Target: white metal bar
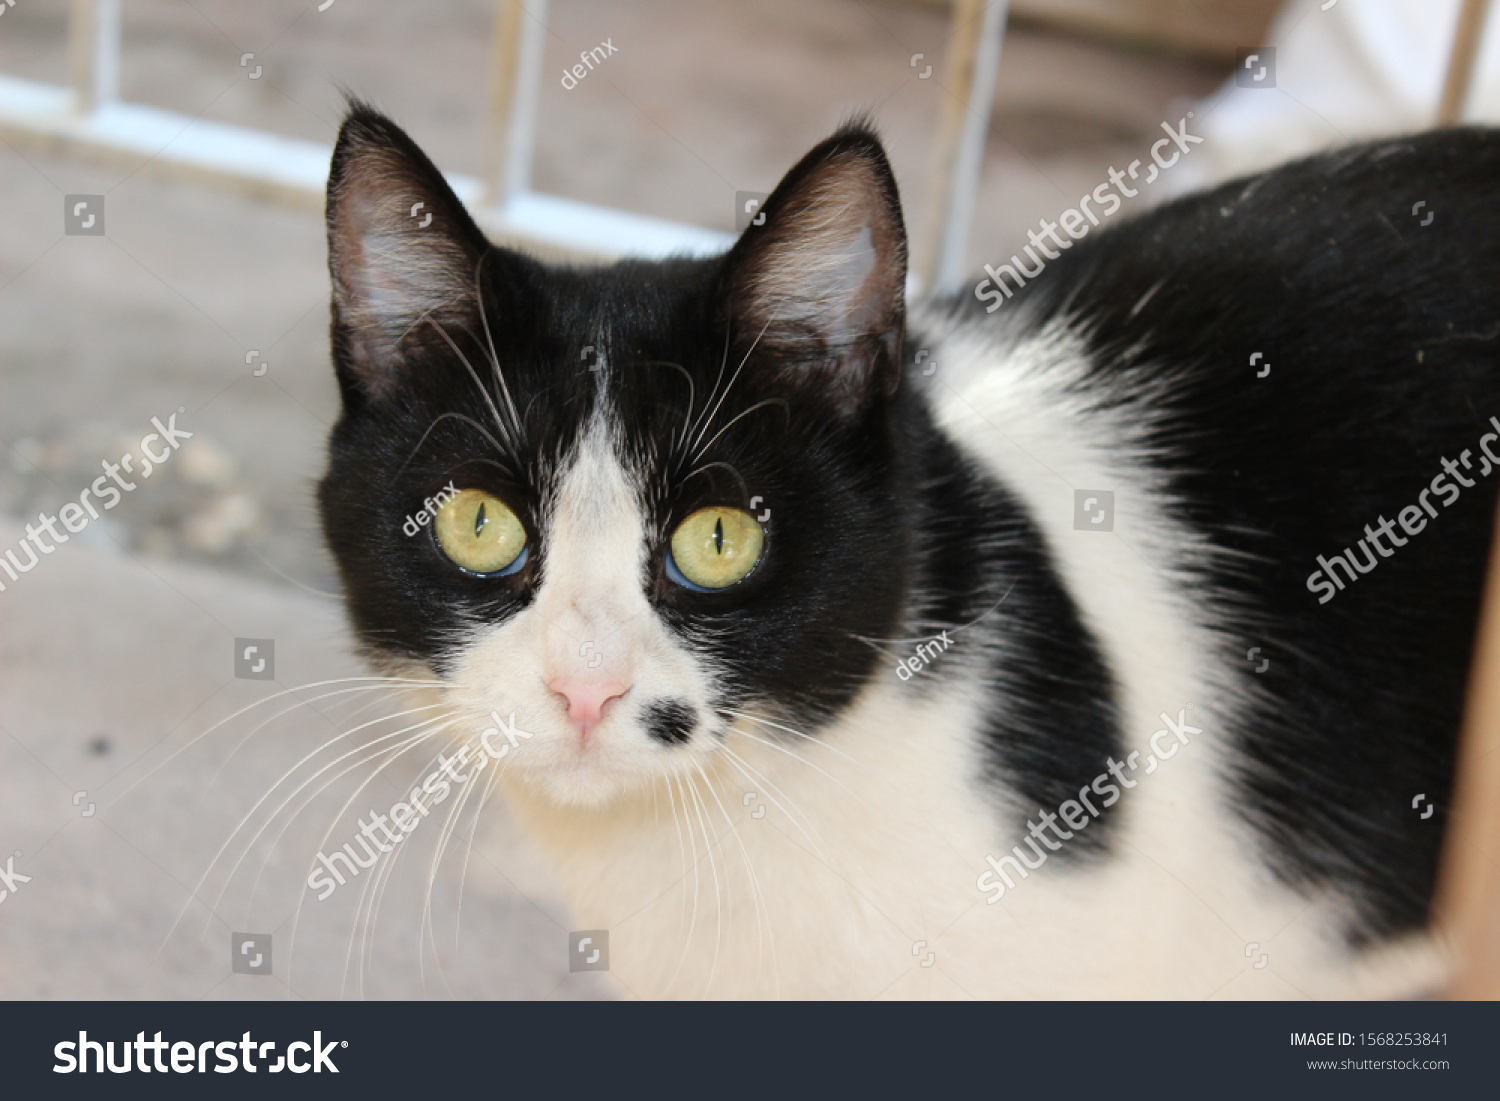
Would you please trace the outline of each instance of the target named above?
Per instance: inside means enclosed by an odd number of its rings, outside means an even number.
[[[96,0],[97,16],[97,32],[95,48],[95,96],[101,103],[119,100],[122,32],[121,0]]]
[[[89,114],[74,113],[70,89],[0,75],[0,137],[132,164],[148,161],[157,170],[225,185],[239,191],[311,209],[321,209],[332,151],[329,146],[200,119],[152,107],[115,101],[101,103]],[[527,191],[514,194],[504,208],[485,202],[482,181],[469,176],[449,176],[449,181],[486,231],[502,241],[590,257],[710,255],[725,251],[734,237],[707,229]]]
[[[530,0],[530,8],[525,8],[521,28],[520,64],[517,79],[518,91],[510,121],[510,142],[512,151],[507,182],[507,194],[518,195],[528,191],[534,150],[538,104],[540,97],[541,71],[546,34],[547,0]]]
[[[0,76],[0,134],[9,139],[136,165],[147,162],[157,170],[228,186],[241,192],[317,210],[323,202],[331,153],[329,146],[199,119],[149,106],[119,102],[120,0],[73,0],[70,28],[70,86],[66,88]],[[499,0],[488,158],[483,179],[451,175],[448,180],[485,230],[502,241],[586,257],[713,255],[734,243],[729,234],[529,191],[548,0]]]
[[[1442,127],[1454,126],[1461,120],[1473,80],[1474,64],[1490,6],[1489,0],[1463,0],[1455,32],[1435,125]]]
[[[498,0],[485,169],[488,202],[503,207],[511,197],[525,192],[529,187],[546,28],[548,0]]]
[[[101,105],[118,99],[121,34],[120,0],[73,0],[69,26],[69,60],[72,109],[80,114],[89,114]]]
[[[958,84],[961,99],[945,101],[936,141],[919,253],[918,283],[924,295],[955,291],[964,269],[975,200],[980,179],[1008,6],[1005,0],[956,0],[953,19],[954,33],[948,64],[948,78]]]

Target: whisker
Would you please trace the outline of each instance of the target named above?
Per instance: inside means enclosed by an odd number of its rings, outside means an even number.
[[[288,958],[288,986],[292,984],[295,955],[295,947],[302,909],[307,897],[307,876],[304,876],[292,922]],[[358,793],[358,789],[345,803],[338,816],[333,819],[318,842],[316,852],[321,852],[326,845],[334,830]],[[440,725],[436,730],[426,731],[420,740],[437,735],[448,727]],[[437,722],[444,722],[449,725],[457,720],[450,716],[439,716],[430,721]],[[407,743],[398,743],[397,749],[410,744],[419,744],[418,739],[409,739]],[[308,863],[308,876],[317,863],[314,859]],[[389,751],[392,747],[388,747],[381,753]],[[365,760],[374,760],[373,756]]]
[[[679,843],[681,873],[679,882],[683,883],[683,888],[681,896],[682,900],[679,916],[679,936],[687,917],[687,895],[686,890],[687,868],[686,847],[684,843],[681,823],[678,813],[675,792],[669,776],[665,779],[670,800],[674,823]]]
[[[487,249],[476,264],[475,275],[476,298],[480,317],[495,374],[511,415],[518,444],[525,439],[525,431],[504,376],[488,319],[483,292],[483,262],[490,253]]]
[[[862,808],[874,815],[874,810],[860,797],[834,776],[802,757],[768,739],[764,739],[736,727],[730,727],[731,731],[786,754],[822,775],[837,785],[860,804]],[[751,720],[764,722],[768,725],[776,725],[762,720]]]
[[[764,957],[764,938],[770,939],[773,970],[773,991],[779,991],[779,974],[776,967],[776,955],[769,908],[766,902],[747,849],[735,824],[731,819],[711,780],[700,762],[698,770],[725,819],[726,823],[740,848],[752,886],[752,902],[755,909],[757,940],[757,960],[756,985],[758,989]],[[765,938],[762,935],[762,909],[764,913]],[[728,867],[726,859],[726,879]]]
[[[722,380],[728,357],[733,327],[733,318],[732,313],[727,316],[726,321],[725,341],[721,356],[721,362],[715,377],[714,383],[707,397],[703,411],[700,415],[700,419],[707,414],[709,403],[713,401],[718,392],[719,385]],[[696,431],[699,422],[695,421],[688,432]],[[684,432],[684,442],[688,433]]]
[[[769,328],[770,318],[752,343],[741,362],[712,409],[707,415],[692,445],[693,449],[697,452],[699,444],[734,384],[764,333]]]
[[[291,694],[309,689],[354,682],[369,682],[365,686],[373,689],[387,686],[408,687],[442,687],[442,682],[380,676],[362,676],[331,679],[283,690],[249,704],[200,733],[126,788],[114,801],[118,802],[129,795],[135,788],[196,744],[225,725],[257,707]]]
[[[151,967],[155,966],[156,959],[159,958],[161,952],[165,947],[186,915],[192,904],[195,900],[199,900],[199,893],[202,889],[204,884],[219,860],[223,855],[225,851],[233,841],[235,837],[244,826],[246,822],[259,806],[269,799],[276,789],[305,762],[348,735],[351,731],[336,736],[328,740],[317,747],[285,773],[277,780],[275,785],[262,796],[240,821],[240,822],[219,849],[210,863],[198,880],[191,892],[181,911],[166,935],[162,943],[158,948],[156,953],[153,957]],[[216,899],[214,904],[210,908],[208,922],[205,926],[204,935],[206,937],[208,928],[211,926],[215,911],[217,910],[218,899]],[[325,766],[325,769],[321,770],[297,789],[298,792],[302,789],[330,766]],[[220,897],[222,897],[223,888],[221,888]],[[250,843],[253,847],[254,839]],[[227,888],[228,879],[225,884]],[[345,759],[342,756],[339,760]],[[229,879],[232,879],[232,872]],[[263,832],[265,827],[261,827]],[[292,793],[295,797],[296,792]]]
[[[255,813],[297,770],[333,744],[362,730],[379,723],[444,706],[444,704],[432,704],[410,709],[369,721],[326,741],[305,755],[281,776],[256,802],[245,814],[220,848],[204,873],[205,877],[212,871],[218,860]],[[254,843],[285,806],[310,783],[339,763],[371,746],[421,727],[428,720],[381,737],[347,752],[325,765],[292,791],[272,813],[248,843],[245,851],[236,862],[237,867]],[[213,908],[217,909],[217,898]],[[200,879],[199,888],[204,880]],[[232,870],[229,879],[233,877]]]
[[[692,828],[692,820],[687,811],[688,804],[685,786],[682,790],[683,814],[687,827],[687,835],[693,849],[692,869],[693,873],[692,911],[689,920],[687,935],[677,965],[664,990],[670,990],[677,978],[691,948],[693,935],[696,927],[696,917],[700,892],[700,883],[699,862],[696,849],[696,837]],[[667,779],[674,785],[681,785],[681,778],[675,774],[670,774]]]
[[[439,836],[437,848],[429,867],[423,911],[419,927],[418,949],[419,953],[419,972],[425,997],[425,957],[424,936],[431,946],[439,977],[451,999],[458,1000],[447,981],[436,942],[432,914],[432,891],[442,859],[457,822],[474,786],[464,780],[462,789],[445,819]],[[468,778],[473,779],[472,771]]]
[[[390,738],[397,737],[440,720],[444,717],[440,716],[428,719],[391,734],[387,735],[351,750],[325,765],[292,791],[271,813],[263,824],[249,839],[240,855],[232,866],[210,908],[210,915],[203,934],[205,936],[225,891],[237,872],[240,865],[253,849],[255,844],[275,820],[282,810],[317,778],[342,761]],[[216,855],[205,874],[207,876],[234,838],[260,805],[265,802],[296,769],[327,746],[329,742],[315,750],[300,761],[269,789],[246,814]],[[434,707],[445,705],[427,705],[401,714],[410,714],[423,710],[430,710]],[[333,741],[337,741],[365,727],[361,726],[338,736]],[[382,718],[363,725],[368,726],[387,720]],[[196,897],[198,888],[194,888],[193,897]]]
[[[251,739],[268,725],[302,707],[311,705],[327,699],[358,692],[366,692],[382,689],[393,692],[403,692],[407,689],[390,688],[384,685],[365,685],[326,693],[308,700],[302,700],[264,721],[242,738],[220,764],[191,809],[195,812],[232,759]],[[371,702],[371,706],[384,702],[383,698],[378,698]]]
[[[471,823],[470,834],[460,878],[455,917],[454,940],[455,954],[459,945],[462,904],[466,884],[467,872],[472,856],[477,827],[485,805],[498,781],[504,762],[497,760],[496,765],[482,794]]]
[[[340,988],[340,1001],[344,997],[355,940],[359,933],[360,921],[367,897],[373,902],[377,895],[382,872],[392,866],[400,850],[398,845],[393,845],[389,852],[380,853],[374,866],[362,884],[356,907]],[[335,826],[342,820],[361,793],[403,755],[436,734],[424,731],[389,749],[396,750],[358,785],[332,820]],[[360,999],[364,997],[362,948],[361,967],[358,977]],[[365,930],[369,934],[368,918]]]
[[[732,464],[722,461],[716,461],[699,466],[680,480],[685,482],[700,473],[714,468],[721,467],[729,471],[740,485],[742,493],[745,497],[749,497],[750,493],[747,482]]]
[[[375,932],[378,925],[378,915],[383,902],[386,890],[393,876],[395,865],[404,849],[398,848],[384,864],[384,875],[378,879],[366,931],[366,936],[361,956],[360,987],[363,998],[364,972],[373,961]],[[420,786],[417,778],[432,771],[432,763],[438,759],[439,754],[434,754],[421,769],[414,773],[411,783],[415,792]]]
[[[689,399],[680,436],[675,432],[669,447],[669,451],[675,451],[685,440],[693,414],[693,409],[695,402],[695,385],[692,377],[685,367],[674,362],[654,360],[633,361],[623,367],[637,367],[660,366],[672,368],[680,372],[688,382],[689,388]]]
[[[398,479],[405,471],[440,422],[450,419],[456,419],[471,426],[482,435],[501,455],[513,458],[511,450],[494,437],[480,422],[469,416],[456,412],[451,411],[438,414],[409,453],[407,458],[395,475]]]
[[[336,774],[325,784],[306,798],[286,819],[284,824],[270,844],[257,872],[246,907],[247,915],[247,922],[258,887],[271,858],[287,831],[305,809],[309,806],[338,779],[364,764],[374,760],[391,747],[385,749],[369,757],[354,762]],[[370,707],[383,701],[377,700],[359,709],[347,718],[351,719]]]
[[[711,448],[713,444],[739,420],[760,408],[771,405],[780,405],[790,419],[790,406],[783,398],[771,398],[759,402],[738,414],[727,423],[705,444],[697,448],[693,456],[689,461],[695,461]]]
[[[818,832],[810,817],[793,803],[789,796],[726,745],[720,745],[720,749],[752,787],[766,789],[766,796],[776,808],[783,813],[808,843],[813,855],[822,862],[827,863],[831,858],[830,852],[820,835],[815,839],[808,831]],[[777,793],[787,801],[785,807],[776,797]],[[799,815],[808,824],[806,829],[798,819]]]
[[[824,740],[766,718],[749,713],[730,709],[717,709],[720,714],[737,717],[782,731],[809,742],[828,752],[836,754],[855,766],[863,769],[872,776],[878,775],[855,758]]]
[[[731,901],[728,896],[726,883],[725,890],[725,903],[720,905],[720,882],[713,853],[714,844],[717,839],[711,836],[706,819],[704,805],[690,774],[683,776],[693,796],[695,810],[705,837],[706,849],[714,882],[716,928],[714,954],[708,978],[702,995],[706,999],[711,989],[722,945],[725,910]]]
[[[508,437],[509,432],[492,397],[468,358],[448,334],[445,328],[432,318],[430,309],[422,316],[444,340],[458,357],[472,378],[493,415],[500,434]],[[519,456],[510,447],[505,450],[519,464]]]

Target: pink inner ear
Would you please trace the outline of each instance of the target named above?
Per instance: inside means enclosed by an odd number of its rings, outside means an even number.
[[[849,337],[862,332],[881,319],[877,315],[882,312],[881,288],[873,282],[879,278],[876,268],[879,259],[871,229],[868,224],[862,224],[858,233],[846,246],[832,295],[846,305],[845,322]]]
[[[405,336],[428,314],[440,323],[473,297],[474,263],[470,250],[441,215],[424,224],[407,216],[414,202],[423,202],[429,210],[443,208],[432,199],[411,199],[413,183],[401,174],[377,173],[373,178],[347,190],[339,204],[334,232],[336,289],[341,319],[350,329],[349,348],[366,374],[366,383],[377,391],[385,384],[379,374],[399,359],[398,349]],[[399,189],[383,196],[371,190],[378,184]]]
[[[900,212],[879,147],[836,146],[809,154],[810,164],[797,166],[767,204],[768,222],[747,231],[732,257],[736,266],[734,300],[739,326],[768,355],[784,357],[784,383],[824,393],[844,414],[856,411],[874,394],[892,392],[899,381],[905,294],[905,241]]]
[[[905,244],[900,211],[882,153],[870,135],[838,135],[795,167],[768,202],[769,222],[747,232],[738,249],[737,306],[747,330],[762,331],[767,346],[792,348],[814,343],[825,349],[849,348],[863,337],[882,337],[902,322],[905,285]]]
[[[442,324],[475,299],[475,265],[488,245],[438,171],[390,121],[357,110],[346,122],[337,146],[328,209],[330,257],[338,318],[352,361],[349,365],[369,391],[378,393],[390,384],[392,371],[400,365],[400,343],[425,314]]]
[[[391,235],[372,230],[358,240],[349,275],[351,294],[361,302],[361,310],[381,319],[409,311],[412,288],[398,265],[388,261],[391,256],[399,253],[399,241]],[[377,261],[376,257],[384,257],[384,262]]]

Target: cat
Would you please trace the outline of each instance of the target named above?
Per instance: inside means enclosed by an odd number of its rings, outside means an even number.
[[[795,164],[724,256],[551,265],[488,242],[428,158],[393,121],[355,102],[337,139],[328,190],[332,356],[342,402],[319,502],[356,638],[377,668],[428,680],[446,718],[439,746],[468,745],[471,763],[554,862],[581,929],[606,931],[614,987],[625,997],[1313,998],[1417,995],[1439,990],[1449,963],[1428,922],[1495,499],[1500,327],[1500,136],[1477,128],[1428,133],[1326,153],[1167,203],[1073,241],[999,308],[986,284],[908,311],[906,241],[896,179],[870,122],[854,118]]]

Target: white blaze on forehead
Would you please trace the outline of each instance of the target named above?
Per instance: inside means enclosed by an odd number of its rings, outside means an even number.
[[[643,589],[646,548],[644,519],[637,485],[618,459],[614,435],[599,416],[585,431],[571,466],[565,471],[549,517],[543,578],[535,608],[546,625],[544,662],[557,676],[587,670],[597,675],[610,668],[614,678],[629,682],[635,664],[632,653],[655,620]],[[603,654],[603,665],[589,666],[595,654]],[[580,651],[587,641],[594,644],[587,656]]]
[[[593,550],[602,545],[616,552],[607,556],[610,564],[621,565],[628,558],[632,570],[639,566],[644,553],[644,528],[636,486],[621,464],[616,453],[613,433],[596,417],[576,449],[574,461],[563,476],[550,519],[550,555],[552,559]]]

